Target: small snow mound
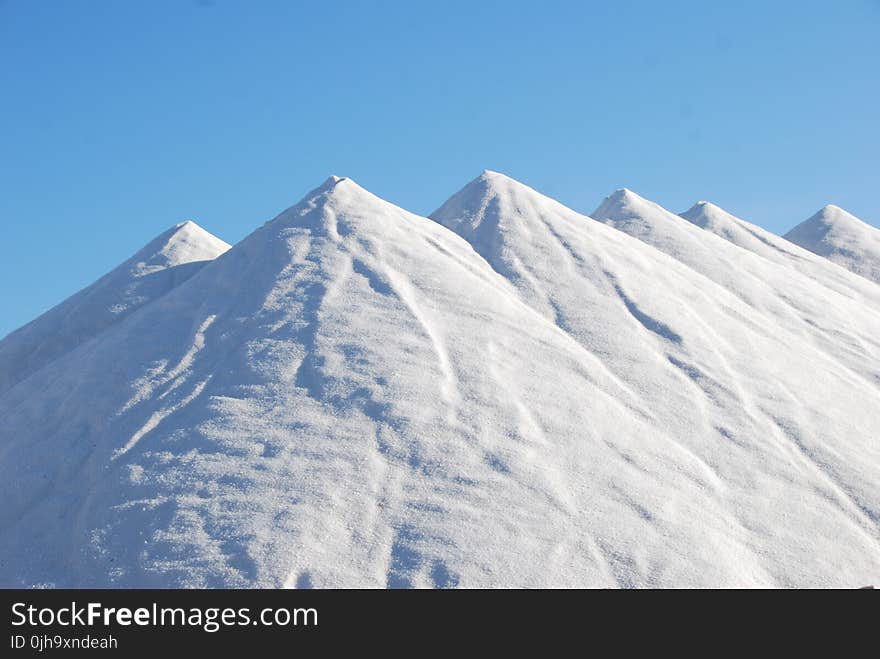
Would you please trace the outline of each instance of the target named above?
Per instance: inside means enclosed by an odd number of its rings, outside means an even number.
[[[493,170],[488,169],[484,169],[480,175],[479,179],[489,180],[496,179],[507,181],[513,181],[515,180],[503,173]]]
[[[600,205],[590,216],[597,220],[614,219],[618,219],[622,217],[630,215],[642,208],[660,208],[658,205],[642,197],[628,188],[621,188],[616,190],[603,201]]]
[[[733,216],[723,209],[711,202],[704,200],[700,200],[689,209],[679,216],[695,225],[704,228],[708,228],[715,225],[726,226],[733,220]]]
[[[808,250],[826,258],[851,271],[880,284],[880,230],[870,225],[843,209],[833,204],[828,204],[815,214],[789,231],[784,237],[788,240]]]
[[[838,215],[843,214],[850,215],[845,210],[838,206],[834,204],[827,204],[819,211],[823,214],[828,215]]]
[[[346,177],[342,177],[335,175],[331,175],[316,189],[319,191],[324,191],[331,190],[337,186],[340,183],[348,179]]]

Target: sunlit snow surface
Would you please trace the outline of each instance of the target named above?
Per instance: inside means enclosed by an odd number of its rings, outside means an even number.
[[[98,335],[103,330],[187,280],[207,262],[229,249],[229,245],[204,230],[193,222],[189,221],[173,227],[156,238],[125,262],[93,284],[5,338],[0,344],[0,393],[39,370],[47,364]]]
[[[8,389],[0,395],[0,586],[436,586],[860,586],[880,580],[880,296],[874,283],[807,257],[803,269],[788,256],[749,251],[625,191],[607,202],[594,221],[500,174],[485,172],[428,219],[404,211],[336,176],[222,255],[209,233],[199,239],[217,258],[112,323],[97,317],[91,334],[71,343],[61,322],[41,335],[67,346],[39,368],[22,371],[0,362]],[[0,356],[14,344],[16,332],[0,343]]]
[[[880,230],[863,222],[843,209],[833,205],[828,205],[806,221],[800,224],[785,235],[787,239],[852,271],[875,282],[880,283]]]

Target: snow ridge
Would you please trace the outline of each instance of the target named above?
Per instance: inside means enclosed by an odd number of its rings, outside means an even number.
[[[615,193],[589,218],[502,174],[486,170],[427,219],[374,196],[350,178],[332,177],[230,249],[194,225],[179,225],[96,283],[0,343],[0,371],[8,384],[0,393],[0,586],[213,587],[462,587],[851,586],[877,582],[880,571],[880,417],[880,308],[873,284],[705,203],[680,217],[626,189]]]
[[[157,299],[198,272],[205,264],[231,247],[190,220],[173,226],[158,236],[127,260],[102,278],[0,341],[0,393],[28,377],[56,359],[88,341],[143,306]]]
[[[684,219],[737,245],[777,263],[787,266],[809,276],[825,286],[846,296],[863,300],[875,306],[880,305],[880,288],[843,269],[831,261],[765,229],[739,218],[710,202],[701,201],[680,216]]]
[[[880,230],[862,221],[853,215],[835,205],[827,205],[814,215],[788,232],[784,237],[792,242],[876,283],[880,283]]]

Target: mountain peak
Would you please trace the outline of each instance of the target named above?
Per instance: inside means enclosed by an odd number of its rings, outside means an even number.
[[[714,203],[704,200],[700,200],[683,213],[680,214],[681,217],[695,225],[702,228],[719,228],[730,223],[735,217]]]
[[[510,183],[522,186],[524,186],[524,184],[505,174],[494,170],[484,169],[480,175],[476,180],[482,180],[487,182],[506,183]]]
[[[594,221],[502,174],[486,170],[435,213],[435,223],[374,196],[349,179],[331,176],[277,220],[262,225],[217,261],[158,267],[206,245],[201,227],[185,221],[86,291],[0,345],[0,549],[0,586],[107,587],[614,587],[843,586],[866,583],[880,570],[880,556],[872,524],[878,513],[878,394],[877,308],[834,292],[793,269],[729,244],[625,188],[604,201],[622,220]]]
[[[707,200],[699,200],[685,213],[692,213],[701,212],[705,213],[709,212],[718,211],[726,212],[719,206]]]
[[[0,345],[0,393],[91,339],[140,308],[159,298],[194,275],[207,263],[229,250],[231,246],[205,230],[193,221],[187,220],[171,227],[157,236],[127,260],[99,279],[7,337]]]
[[[472,194],[484,194],[491,191],[497,193],[502,192],[507,189],[518,187],[528,188],[524,184],[500,172],[488,169],[484,169],[478,176],[467,184],[456,195],[469,191]]]
[[[307,216],[318,217],[312,215],[312,211],[329,205],[340,204],[363,203],[374,203],[380,199],[359,185],[352,178],[331,175],[318,186],[307,193],[301,200],[284,210],[266,224],[276,224],[300,223],[302,218]]]
[[[131,257],[128,262],[136,268],[171,267],[191,262],[212,260],[229,249],[230,245],[213,235],[190,219],[173,226],[155,238]]]
[[[841,207],[834,204],[827,204],[810,218],[805,222],[819,222],[830,225],[847,224],[863,225],[867,224]]]
[[[833,229],[844,231],[855,231],[860,232],[866,229],[872,229],[872,227],[844,209],[834,204],[827,204],[814,214],[788,232],[785,236],[791,240],[791,236],[817,235],[817,231],[823,235]]]
[[[342,177],[335,175],[330,175],[316,190],[326,191],[331,190],[336,187],[336,185],[348,179],[346,177]]]
[[[343,188],[354,186],[360,188],[354,181],[346,177],[341,177],[336,175],[332,175],[325,179],[320,185],[309,192],[295,207],[300,204],[313,200],[323,195],[328,195],[335,194]],[[340,187],[340,184],[347,182],[347,185]]]
[[[808,250],[826,258],[864,277],[880,283],[880,231],[847,211],[833,204],[828,204],[815,214],[786,233],[784,238]]]
[[[544,195],[525,184],[504,174],[490,170],[484,170],[481,174],[466,185],[429,216],[432,219],[460,234],[466,236],[476,232],[489,241],[491,234],[499,229],[501,218],[523,218],[522,210],[528,207],[564,209],[571,212],[558,202]]]
[[[650,209],[654,208],[664,210],[657,204],[646,199],[628,188],[619,188],[607,197],[591,215],[595,220],[618,219],[640,213],[644,209]]]

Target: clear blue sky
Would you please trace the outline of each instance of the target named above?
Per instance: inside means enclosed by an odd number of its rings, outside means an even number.
[[[609,192],[625,185],[677,212],[704,198],[780,233],[831,201],[877,225],[880,213],[880,1],[770,2],[417,2],[190,1],[0,0],[0,219],[2,230],[0,337],[99,277],[172,223],[191,218],[229,242],[237,241],[333,173],[353,177],[368,190],[416,212],[428,213],[485,167],[502,171],[579,210],[590,213]]]

